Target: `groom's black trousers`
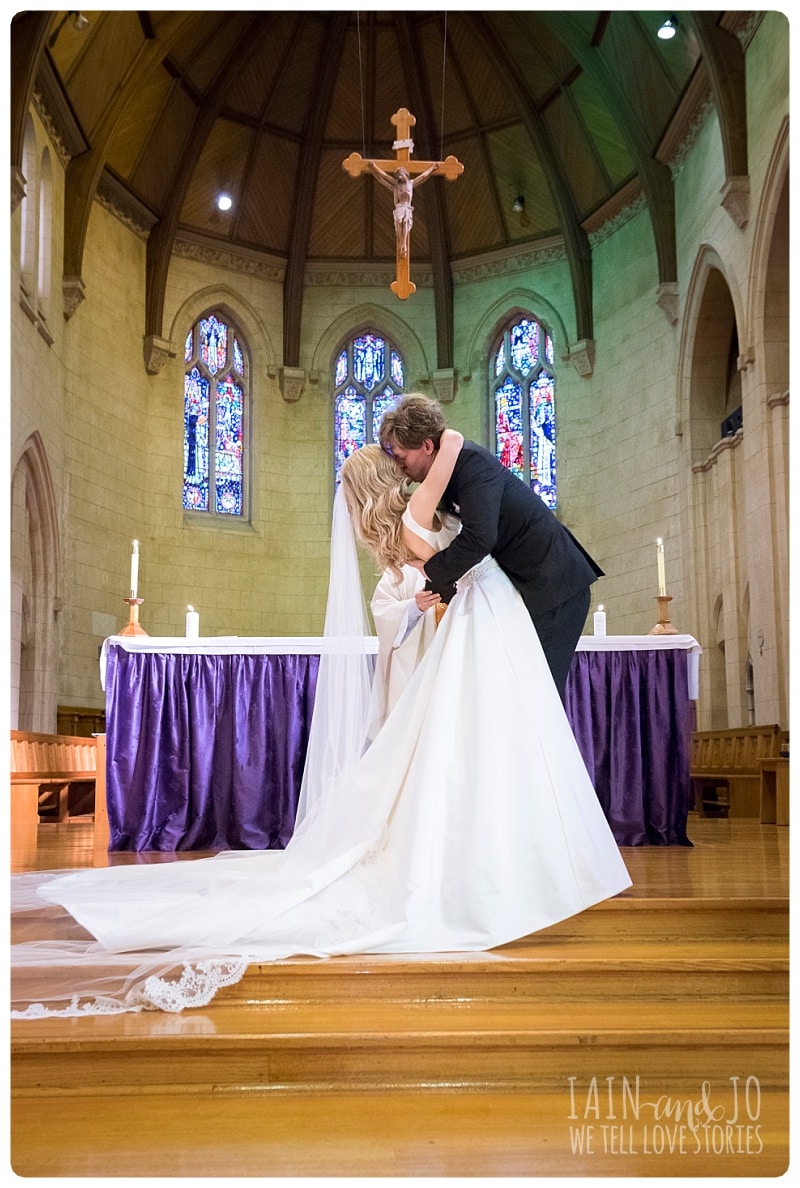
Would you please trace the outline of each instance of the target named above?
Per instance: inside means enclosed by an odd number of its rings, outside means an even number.
[[[565,687],[573,655],[585,624],[591,601],[590,589],[586,588],[553,609],[532,619],[560,696],[563,702],[565,698]]]

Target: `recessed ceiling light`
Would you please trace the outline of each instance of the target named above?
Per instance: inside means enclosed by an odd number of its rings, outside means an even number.
[[[232,200],[230,196],[226,194],[221,194],[218,198],[217,203],[219,210],[226,211],[230,209],[232,205]]]

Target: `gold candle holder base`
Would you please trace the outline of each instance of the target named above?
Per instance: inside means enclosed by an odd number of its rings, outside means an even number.
[[[139,625],[139,607],[144,600],[140,598],[126,598],[122,600],[129,605],[130,611],[129,621],[125,628],[118,633],[122,636],[146,636],[149,634]]]
[[[443,601],[437,602],[434,607],[435,617],[435,624],[437,628],[442,620],[447,609],[448,604]]]
[[[648,634],[653,635],[670,635],[679,633],[670,620],[668,604],[672,601],[672,596],[659,596],[655,599],[658,603],[659,613],[658,621]]]

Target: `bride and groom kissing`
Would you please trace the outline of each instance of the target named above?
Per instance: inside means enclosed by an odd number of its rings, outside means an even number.
[[[421,661],[375,736],[368,740],[371,656],[335,646],[320,668],[295,830],[285,850],[228,852],[193,861],[104,867],[67,874],[44,871],[34,893],[50,927],[58,904],[90,934],[62,958],[70,966],[49,999],[67,1013],[81,1013],[83,996],[94,1010],[179,1009],[208,1003],[220,986],[243,976],[248,963],[289,957],[365,953],[420,954],[487,950],[539,931],[624,891],[631,881],[571,731],[562,701],[569,663],[589,606],[589,587],[601,571],[545,504],[486,450],[446,428],[437,402],[409,395],[382,417],[381,444],[366,445],[345,459],[334,504],[326,634],[362,643],[367,630],[355,542],[366,543],[381,567],[399,573],[411,554],[448,607]],[[100,990],[93,974],[101,952],[132,955],[112,991],[104,966]],[[15,967],[23,972],[41,959],[38,943],[16,946]],[[36,1018],[50,1007],[25,1005],[25,976],[14,998],[22,1001],[19,1017]],[[19,888],[20,910],[31,910],[28,884]],[[338,603],[344,616],[337,627],[333,607]],[[163,971],[183,967],[177,980]],[[409,478],[420,483],[409,496]]]
[[[442,505],[461,520],[461,529],[448,546],[432,556],[420,566],[430,586],[446,603],[452,598],[456,581],[488,554],[493,556],[521,595],[537,633],[562,702],[569,668],[590,607],[590,586],[603,572],[582,546],[537,495],[506,468],[489,451],[471,441],[464,441],[443,494]],[[446,424],[438,402],[419,395],[408,395],[384,415],[380,428],[380,443],[406,477],[418,483],[426,479],[437,453]]]

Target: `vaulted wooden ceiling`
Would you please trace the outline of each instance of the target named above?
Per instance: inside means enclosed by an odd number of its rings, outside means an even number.
[[[176,237],[235,250],[276,262],[284,283],[284,365],[298,366],[304,289],[309,268],[377,268],[393,274],[395,250],[391,195],[371,176],[349,177],[341,163],[353,150],[365,157],[394,157],[392,115],[404,106],[415,116],[413,157],[432,161],[453,154],[465,165],[456,182],[431,177],[415,192],[411,266],[432,275],[436,301],[438,366],[453,366],[453,268],[536,244],[565,252],[570,266],[578,340],[593,338],[591,235],[630,202],[645,200],[652,225],[658,270],[653,286],[676,282],[672,160],[706,102],[717,108],[728,180],[747,176],[743,49],[739,34],[759,16],[748,12],[396,12],[289,11],[87,12],[83,23],[67,12],[22,12],[12,22],[12,171],[21,167],[24,119],[32,95],[40,103],[62,144],[67,163],[64,277],[80,278],[89,214],[98,194],[147,232],[146,336],[161,336],[166,281]],[[664,42],[655,33],[668,14],[677,17],[677,36]],[[228,213],[216,207],[221,191],[233,198]]]

